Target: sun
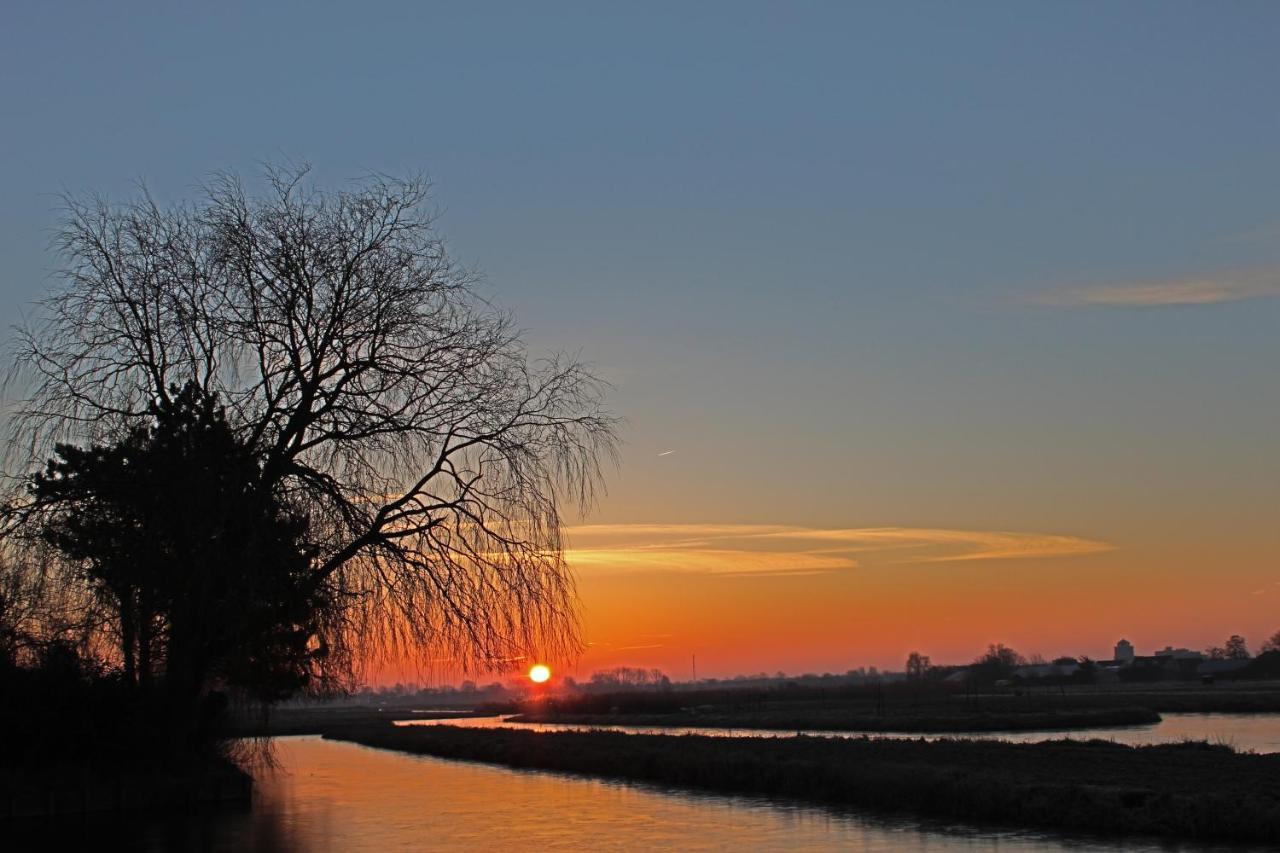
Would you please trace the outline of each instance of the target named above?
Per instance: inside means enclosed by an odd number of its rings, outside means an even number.
[[[529,669],[529,677],[532,682],[541,684],[549,680],[551,676],[551,671],[549,667],[543,664],[536,664]]]

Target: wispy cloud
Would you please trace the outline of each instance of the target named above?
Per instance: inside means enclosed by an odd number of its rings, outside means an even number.
[[[568,561],[578,572],[589,575],[647,572],[685,572],[724,576],[800,576],[852,570],[865,561],[884,563],[943,563],[1074,556],[1105,552],[1114,547],[1105,542],[1062,534],[920,528],[813,528],[783,525],[715,524],[632,524],[628,525],[587,525],[569,529]]]
[[[1207,276],[1120,283],[1060,291],[1047,297],[1043,302],[1056,305],[1086,305],[1120,307],[1146,307],[1206,305],[1270,297],[1280,297],[1280,268],[1233,272]]]
[[[707,549],[697,545],[679,544],[667,547],[650,544],[634,548],[620,547],[593,549],[571,549],[566,555],[570,565],[579,572],[588,573],[660,571],[673,571],[717,574],[827,572],[854,568],[857,564],[854,560],[838,556],[800,552],[788,553],[759,552],[743,549]]]
[[[946,553],[931,553],[904,560],[911,562],[946,562],[1074,555],[1096,553],[1113,549],[1108,543],[1066,535],[996,531],[980,531],[926,528],[856,528],[852,529],[817,530],[804,529],[767,534],[768,537],[835,542],[855,550],[884,550],[905,548],[928,549],[941,547]]]
[[[568,529],[569,535],[577,537],[589,537],[593,539],[612,538],[623,538],[630,541],[676,536],[686,539],[696,539],[720,537],[749,536],[773,532],[802,529],[785,525],[745,524],[726,523],[720,524],[640,523],[624,523],[620,524],[596,524],[573,526]]]

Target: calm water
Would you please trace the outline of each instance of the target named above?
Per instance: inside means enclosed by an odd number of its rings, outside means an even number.
[[[295,853],[330,851],[491,850],[731,850],[737,853],[754,850],[950,851],[1019,853],[1096,850],[1109,851],[1205,850],[1214,848],[1133,844],[1111,845],[1032,834],[966,829],[908,821],[886,821],[844,812],[782,804],[765,800],[695,794],[416,756],[307,737],[279,739],[276,744],[277,770],[260,775],[253,810],[195,818],[150,819],[129,825],[59,826],[54,838],[44,830],[38,850],[70,845],[84,849],[127,849],[147,851],[289,851]]]
[[[416,756],[307,737],[275,739],[275,769],[259,772],[253,808],[196,817],[101,818],[79,822],[62,818],[7,839],[5,849],[103,848],[155,851],[285,851],[289,853],[360,850],[729,850],[986,851],[1173,850],[1244,849],[1130,843],[1106,846],[1094,840],[883,819],[846,811],[807,807],[752,798],[718,796]],[[1160,725],[1088,732],[1130,743],[1149,743],[1188,738],[1208,738],[1263,752],[1280,752],[1280,715],[1168,714]],[[440,723],[481,727],[503,725],[501,718],[477,718]],[[718,735],[790,736],[792,732],[709,730]],[[1021,733],[1004,737],[1030,741],[1063,733]]]
[[[942,737],[981,739],[1000,739],[1018,742],[1030,742],[1064,737],[1078,739],[1103,738],[1126,744],[1140,745],[1173,742],[1190,739],[1227,743],[1239,750],[1266,753],[1280,752],[1280,715],[1207,713],[1165,713],[1160,724],[1070,731],[1037,731],[994,733],[955,733],[925,736],[927,740]],[[588,726],[546,723],[511,723],[499,716],[446,720],[402,720],[395,725],[449,725],[484,728],[502,727],[521,728],[546,731],[585,730],[589,729],[618,731],[636,734],[697,734],[744,737],[757,736],[795,736],[795,730],[612,726]],[[898,733],[831,731],[810,731],[805,734],[838,737],[901,738],[922,736]]]

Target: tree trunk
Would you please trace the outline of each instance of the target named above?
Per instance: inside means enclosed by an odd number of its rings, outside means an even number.
[[[144,600],[141,607],[138,647],[139,686],[144,693],[150,692],[153,666],[153,650],[155,642],[154,632],[155,614],[148,601]]]
[[[117,595],[119,602],[119,611],[121,635],[121,648],[125,683],[131,689],[135,688],[138,683],[136,661],[137,625],[136,621],[137,611],[133,590],[127,589]]]

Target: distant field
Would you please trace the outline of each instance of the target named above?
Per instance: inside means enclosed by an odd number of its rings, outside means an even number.
[[[883,689],[701,690],[574,695],[521,704],[521,721],[590,724],[809,730],[886,731],[930,733],[1103,728],[1160,722],[1160,713],[1280,713],[1280,684],[1272,682],[1240,684],[1173,684],[1015,688],[970,692],[930,685],[887,684]]]
[[[788,730],[871,731],[915,733],[980,732],[1066,730],[1154,724],[1161,721],[1159,713],[1146,708],[1133,707],[1027,710],[1012,708],[979,710],[931,708],[927,711],[875,714],[860,706],[793,708],[779,702],[776,707],[738,710],[713,710],[664,714],[584,714],[528,713],[512,717],[513,722],[549,722],[582,725],[611,725],[731,728]]]
[[[644,691],[555,696],[519,704],[505,703],[484,708],[413,712],[416,706],[322,704],[271,709],[268,714],[244,713],[235,718],[228,734],[240,737],[321,733],[336,725],[396,720],[515,714],[518,721],[619,725],[925,733],[1070,730],[1159,723],[1161,713],[1280,713],[1280,682],[1224,683],[1212,686],[1184,683],[1022,689],[980,693],[911,688],[907,685],[889,685],[883,690],[735,690],[731,689]]]

